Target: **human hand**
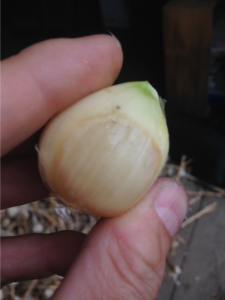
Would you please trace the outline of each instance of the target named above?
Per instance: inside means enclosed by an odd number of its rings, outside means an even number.
[[[141,201],[126,213],[118,217],[100,220],[88,236],[72,231],[64,231],[51,234],[32,234],[14,237],[7,237],[2,239],[2,255],[1,272],[2,286],[11,282],[47,277],[56,274],[66,277],[51,299],[154,299],[160,286],[164,273],[166,255],[169,249],[172,237],[178,229],[187,211],[188,205],[186,193],[177,183],[169,179],[159,178]],[[122,63],[122,52],[115,39],[109,36],[101,35],[76,39],[62,39],[46,41],[30,47],[19,54],[2,62],[2,155],[12,151],[2,159],[2,208],[14,206],[23,204],[47,197],[48,193],[40,178],[37,167],[37,156],[32,150],[38,139],[38,130],[55,114],[86,95],[110,85],[114,82],[119,73]]]

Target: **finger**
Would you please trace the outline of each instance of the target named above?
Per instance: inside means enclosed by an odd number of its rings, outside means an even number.
[[[37,163],[37,155],[21,155],[17,156],[6,156],[2,158],[1,167],[1,210],[9,207],[21,205],[48,197],[50,192],[45,186],[42,181],[38,170]]]
[[[42,132],[43,130],[43,128],[42,128],[33,134],[23,142],[21,143],[6,154],[5,156],[26,155],[37,154],[35,147],[38,143]]]
[[[1,243],[1,282],[3,286],[12,282],[15,282],[40,278],[45,278],[55,274],[65,276],[65,275],[71,264],[77,255],[85,238],[84,234],[72,231],[62,231],[57,233],[47,234],[30,234],[22,236],[12,237],[3,237]]]
[[[44,41],[28,48],[16,55],[2,62],[1,69],[2,95],[2,155],[3,155],[25,140],[44,125],[52,116],[68,106],[86,95],[110,85],[114,82],[120,71],[122,63],[122,51],[114,37],[103,35],[97,35],[82,38],[72,39],[59,39]]]
[[[171,242],[172,237],[178,229],[187,211],[188,205],[187,196],[183,189],[175,182],[169,179],[159,179],[142,200],[134,207],[123,215],[116,218],[106,219],[99,222],[87,238],[77,258],[71,267],[59,288],[51,299],[57,300],[65,299],[69,300],[74,299],[121,299],[136,299],[154,299],[161,284],[162,279],[164,275],[165,261]]]

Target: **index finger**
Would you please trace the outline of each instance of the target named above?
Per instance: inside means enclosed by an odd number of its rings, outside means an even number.
[[[114,37],[104,35],[97,35],[88,37],[73,39],[58,39],[45,41],[30,47],[21,52],[17,55],[3,61],[1,66],[2,74],[2,134],[2,151],[1,155],[3,155],[25,140],[44,125],[47,121],[57,113],[81,98],[102,88],[112,85],[119,73],[122,65],[122,51]]]

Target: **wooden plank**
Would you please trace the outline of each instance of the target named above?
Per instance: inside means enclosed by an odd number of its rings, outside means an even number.
[[[200,300],[225,299],[225,198],[216,198],[209,197],[204,200],[204,207],[215,201],[218,202],[217,210],[202,217],[197,222],[195,232],[188,250],[189,255],[187,257],[182,275],[181,276],[181,284],[176,290],[171,300]]]
[[[182,1],[173,0],[163,7],[164,48],[165,59],[167,99],[174,105],[181,110],[188,113],[199,116],[205,116],[209,114],[208,97],[208,84],[209,62],[209,55],[211,39],[212,19],[213,8],[216,2],[214,0],[198,1],[200,0]]]

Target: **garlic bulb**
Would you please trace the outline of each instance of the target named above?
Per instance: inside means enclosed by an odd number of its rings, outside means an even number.
[[[168,132],[164,113],[156,90],[147,82],[131,82],[108,87],[84,98],[59,114],[50,121],[44,130],[39,143],[39,169],[43,180],[61,203],[85,213],[103,217],[111,217],[121,214],[130,208],[140,200],[153,183],[163,168],[167,157],[169,145]]]

